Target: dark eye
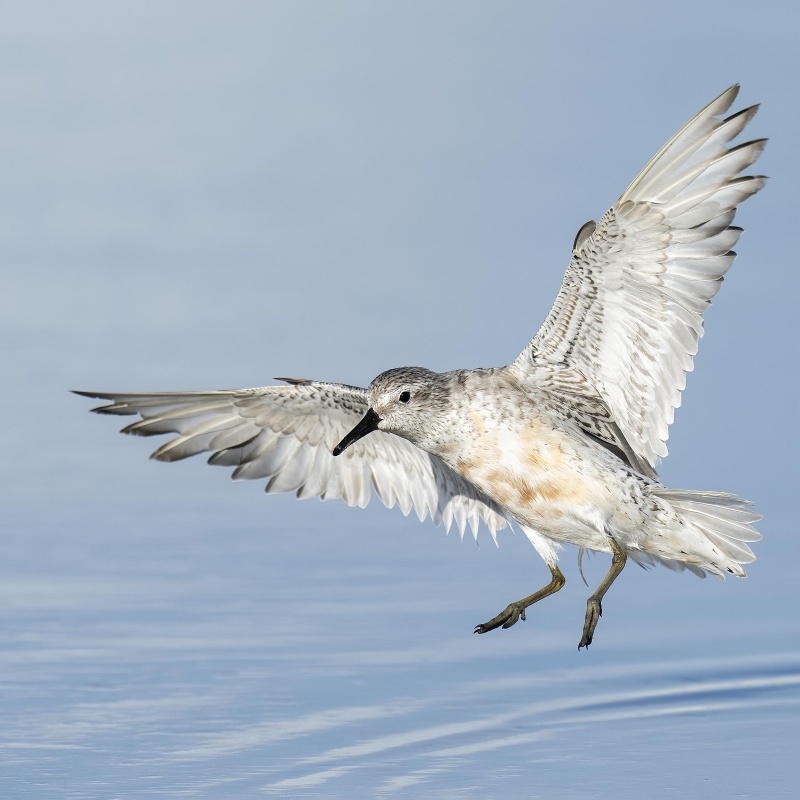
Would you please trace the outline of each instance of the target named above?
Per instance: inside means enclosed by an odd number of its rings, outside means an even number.
[[[403,391],[399,396],[399,401],[402,403],[407,403],[410,401],[411,395],[409,391]]]

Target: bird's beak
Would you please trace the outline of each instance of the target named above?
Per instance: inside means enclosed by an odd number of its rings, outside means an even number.
[[[341,441],[333,450],[333,456],[337,456],[358,440],[370,433],[378,429],[378,423],[382,420],[371,407],[362,419]]]

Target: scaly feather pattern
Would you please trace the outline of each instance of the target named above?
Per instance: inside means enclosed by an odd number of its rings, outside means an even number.
[[[738,135],[754,115],[757,105],[722,119],[739,91],[734,85],[705,107],[662,148],[594,228],[581,229],[557,300],[539,331],[512,366],[523,380],[558,391],[564,399],[564,411],[590,432],[623,451],[633,467],[653,478],[657,460],[667,455],[666,439],[703,331],[703,315],[736,255],[732,250],[742,231],[732,225],[737,205],[764,186],[764,176],[740,176],[761,154],[766,140],[756,140],[728,149],[725,145]]]

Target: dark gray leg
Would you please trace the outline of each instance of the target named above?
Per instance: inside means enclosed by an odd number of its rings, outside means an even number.
[[[578,650],[591,644],[596,626],[602,613],[601,601],[608,589],[623,569],[627,560],[627,555],[613,538],[609,537],[612,550],[612,564],[606,576],[596,590],[587,601],[587,608],[582,638],[578,646]]]
[[[555,564],[550,567],[552,578],[551,583],[529,596],[508,605],[505,610],[487,622],[476,626],[473,633],[482,634],[500,627],[508,628],[515,624],[519,619],[525,620],[525,609],[540,600],[560,590],[565,585],[565,579],[560,570]]]

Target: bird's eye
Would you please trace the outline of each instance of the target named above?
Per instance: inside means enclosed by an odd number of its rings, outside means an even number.
[[[403,391],[399,396],[399,401],[402,403],[407,403],[410,401],[411,395],[409,391]]]

